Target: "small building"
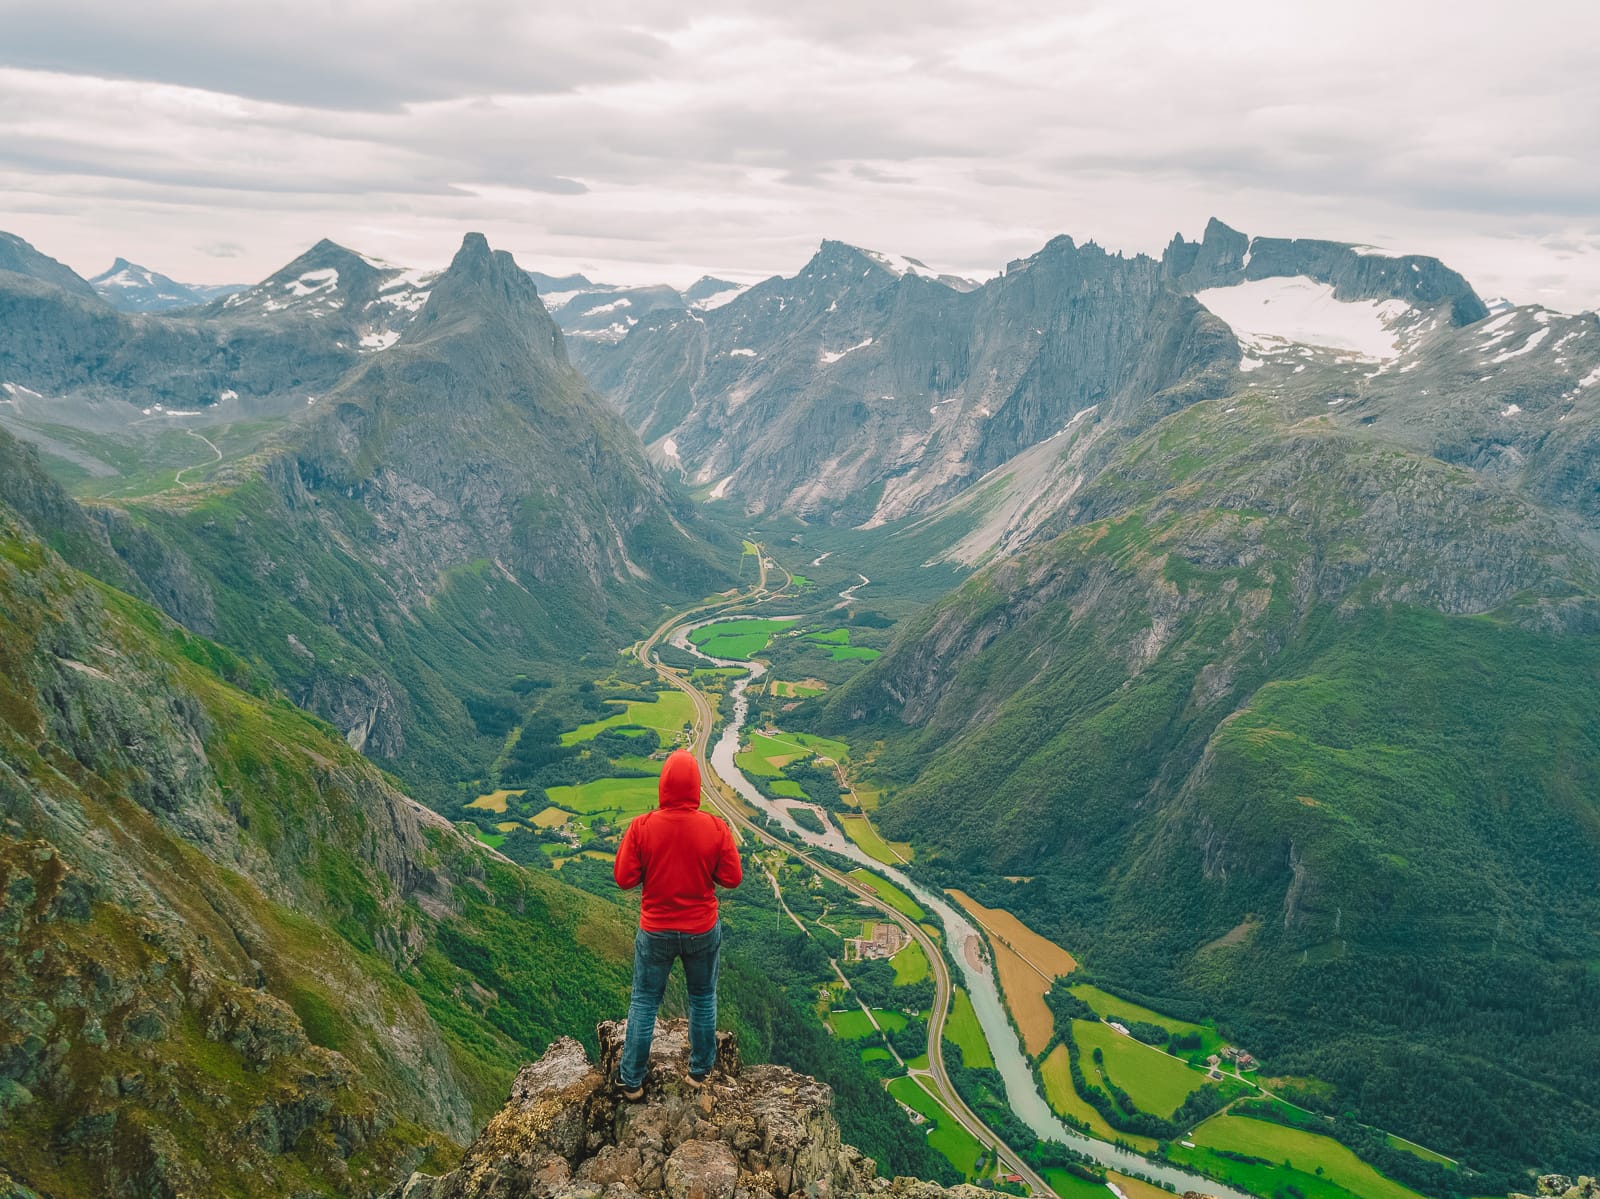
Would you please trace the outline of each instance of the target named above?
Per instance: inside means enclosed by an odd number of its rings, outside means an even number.
[[[1240,1070],[1253,1070],[1259,1065],[1250,1053],[1241,1051],[1236,1060],[1236,1064]]]
[[[1120,1022],[1112,1020],[1108,1022],[1109,1026],[1118,1033],[1125,1036],[1132,1036],[1128,1027]]]

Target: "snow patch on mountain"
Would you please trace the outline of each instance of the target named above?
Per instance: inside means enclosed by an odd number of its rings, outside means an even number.
[[[1415,310],[1403,300],[1339,301],[1332,286],[1301,276],[1258,280],[1200,291],[1195,298],[1232,328],[1244,347],[1257,355],[1279,353],[1291,346],[1304,345],[1351,352],[1367,359],[1387,361],[1400,355],[1402,348],[1395,326]]]
[[[825,351],[821,352],[821,361],[825,364],[835,363],[847,355],[857,350],[865,348],[873,344],[874,340],[871,336],[843,350],[835,352]]]

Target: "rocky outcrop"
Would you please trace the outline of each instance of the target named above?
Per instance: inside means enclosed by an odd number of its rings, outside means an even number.
[[[1517,1193],[1511,1194],[1510,1199],[1600,1199],[1600,1179],[1584,1176],[1574,1179],[1563,1175],[1551,1174],[1538,1177],[1534,1196]]]
[[[687,1085],[687,1022],[675,1019],[657,1027],[644,1101],[625,1103],[612,1084],[626,1023],[609,1021],[597,1026],[602,1061],[593,1065],[579,1042],[565,1036],[517,1076],[508,1105],[492,1119],[454,1172],[441,1176],[416,1175],[390,1192],[390,1199],[756,1199],[880,1196],[890,1199],[963,1199],[984,1193],[968,1185],[949,1189],[912,1178],[879,1179],[875,1163],[841,1140],[829,1086],[778,1065],[742,1066],[733,1034],[719,1033],[718,1062],[707,1087],[699,1092]]]

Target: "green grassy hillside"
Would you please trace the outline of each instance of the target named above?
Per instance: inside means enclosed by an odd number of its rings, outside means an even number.
[[[1467,471],[1391,447],[1259,395],[1192,406],[1138,438],[1083,490],[1074,528],[982,573],[900,631],[885,658],[827,701],[825,729],[887,742],[875,766],[888,788],[879,812],[885,836],[919,840],[918,868],[1020,911],[1120,988],[1163,1000],[1159,1010],[1212,1012],[1275,1073],[1317,1076],[1337,1084],[1325,1105],[1419,1138],[1503,1179],[1520,1166],[1579,1168],[1600,1156],[1600,1078],[1581,1064],[1600,1057],[1600,658],[1594,553],[1535,506]]]

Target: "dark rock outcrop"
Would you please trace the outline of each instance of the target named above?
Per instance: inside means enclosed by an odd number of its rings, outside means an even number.
[[[741,1066],[733,1034],[719,1033],[718,1064],[706,1089],[697,1092],[685,1082],[688,1048],[686,1021],[674,1019],[657,1028],[644,1101],[625,1103],[611,1084],[625,1033],[625,1023],[609,1021],[597,1026],[602,1062],[594,1066],[579,1042],[565,1036],[517,1076],[508,1105],[491,1120],[456,1170],[442,1176],[416,1175],[390,1192],[390,1199],[754,1199],[880,1195],[892,1199],[963,1199],[984,1193],[968,1185],[947,1189],[913,1178],[878,1178],[875,1162],[841,1141],[829,1086],[778,1065]]]

